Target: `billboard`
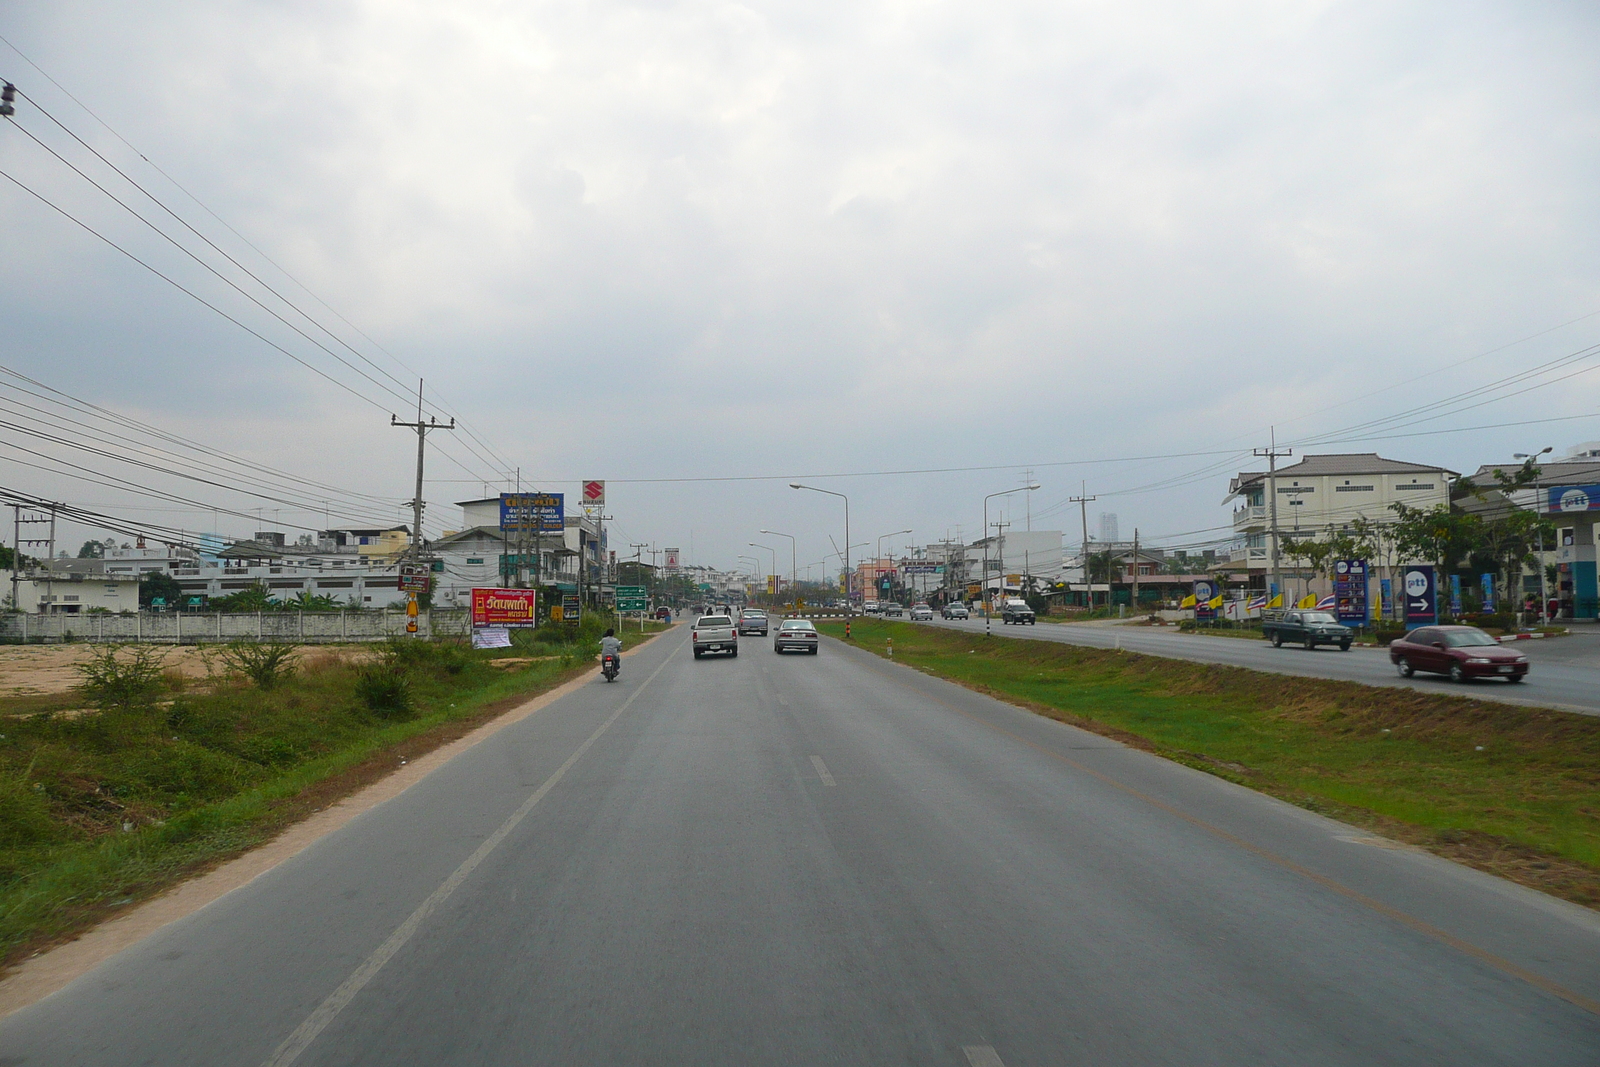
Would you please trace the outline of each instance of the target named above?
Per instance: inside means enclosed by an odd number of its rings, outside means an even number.
[[[583,505],[586,507],[591,506],[605,506],[605,482],[601,480],[585,480],[582,486]]]
[[[400,565],[399,572],[398,589],[403,592],[414,593],[427,593],[430,589],[432,568],[429,563],[406,563]]]
[[[942,574],[944,570],[942,565],[933,561],[907,561],[901,565],[902,572],[907,575],[931,575]]]
[[[1195,598],[1195,619],[1200,620],[1216,619],[1216,609],[1211,607],[1208,602],[1215,598],[1218,594],[1218,589],[1215,583],[1208,580],[1196,580],[1193,586],[1193,594]]]
[[[1600,510],[1600,485],[1586,485],[1582,486],[1557,486],[1548,489],[1548,512],[1579,512]]]
[[[1365,625],[1369,616],[1368,591],[1368,565],[1365,559],[1346,559],[1336,561],[1334,567],[1334,583],[1335,610],[1339,622],[1346,625]]]
[[[1414,565],[1406,568],[1402,577],[1405,624],[1409,628],[1437,623],[1437,589],[1435,569],[1432,565]]]
[[[564,493],[504,493],[500,495],[500,529],[512,531],[559,532],[564,531]]]
[[[677,571],[680,566],[680,548],[668,548],[664,549],[666,571],[670,572]]]
[[[535,626],[537,619],[537,591],[528,589],[474,588],[471,592],[472,626]]]

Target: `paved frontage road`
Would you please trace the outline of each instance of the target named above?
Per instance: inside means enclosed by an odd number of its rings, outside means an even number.
[[[1115,647],[1164,657],[1250,668],[1269,672],[1416,689],[1526,705],[1563,708],[1588,714],[1600,714],[1600,628],[1585,625],[1569,636],[1517,642],[1507,646],[1528,655],[1532,665],[1526,681],[1516,684],[1493,680],[1460,685],[1442,676],[1417,675],[1410,679],[1400,679],[1385,649],[1354,647],[1347,652],[1326,645],[1313,651],[1287,645],[1276,649],[1268,641],[1183,634],[1167,628],[1090,623],[1007,625],[995,619],[990,630],[994,636],[1046,640],[1103,648]],[[936,620],[928,624],[982,635],[985,620]]]
[[[818,656],[775,657],[765,641],[745,641],[743,656],[695,661],[679,628],[627,658],[618,684],[598,680],[503,730],[261,877],[144,941],[0,1025],[0,1063],[246,1067],[577,1065],[1139,1065],[1587,1065],[1600,1062],[1600,916],[1380,839],[1206,775],[997,702],[828,640]]]

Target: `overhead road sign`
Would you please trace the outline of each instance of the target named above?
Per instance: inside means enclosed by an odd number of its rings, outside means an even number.
[[[564,505],[564,493],[502,493],[500,497],[500,526],[503,531],[562,532],[565,528]]]
[[[902,564],[901,571],[907,575],[921,575],[940,574],[944,573],[943,565],[930,561],[910,561]]]

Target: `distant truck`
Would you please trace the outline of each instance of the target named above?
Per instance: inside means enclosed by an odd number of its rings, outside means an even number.
[[[1264,612],[1262,624],[1263,636],[1276,647],[1281,647],[1285,642],[1299,644],[1309,650],[1319,645],[1338,645],[1341,651],[1349,651],[1355,634],[1350,628],[1340,624],[1330,611],[1298,610]]]
[[[1036,624],[1036,616],[1034,611],[1028,604],[1026,600],[1018,598],[1006,598],[1001,607],[1001,619],[1004,624],[1031,625]]]

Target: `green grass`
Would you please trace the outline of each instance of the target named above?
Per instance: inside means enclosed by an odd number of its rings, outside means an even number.
[[[894,623],[857,622],[854,643],[881,655],[892,635],[895,661],[1007,699],[1057,718],[1131,740],[1152,751],[1336,817],[1373,828],[1592,906],[1600,906],[1600,717],[1401,689],[1292,677],[1035,640],[998,640]],[[842,626],[822,623],[823,631],[841,637]]]
[[[398,767],[401,756],[413,757],[469,731],[473,726],[592,667],[593,645],[534,640],[520,634],[517,648],[476,651],[455,643],[401,642],[379,663],[352,662],[347,650],[304,649],[295,674],[267,691],[225,675],[200,684],[169,680],[167,691],[141,705],[92,713],[57,714],[89,703],[81,694],[0,702],[0,960],[9,963],[215,863],[265,841],[294,821]],[[410,705],[372,710],[357,694],[361,672],[375,669],[403,672]],[[624,636],[629,648],[642,640],[636,630]],[[362,646],[354,654],[371,658],[374,646]]]

